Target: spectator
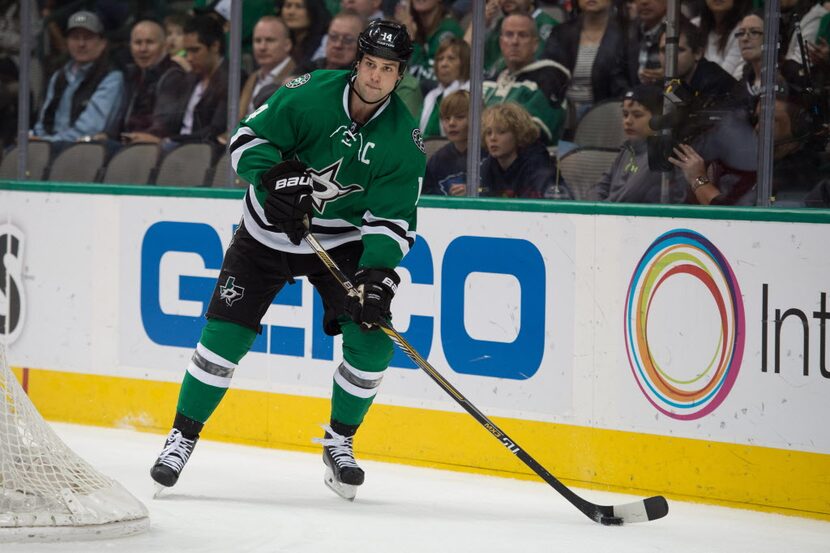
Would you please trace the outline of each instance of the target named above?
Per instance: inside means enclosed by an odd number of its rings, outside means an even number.
[[[630,83],[656,84],[662,82],[664,70],[660,60],[659,51],[659,38],[665,28],[665,18],[667,11],[667,0],[635,0],[637,17],[630,23],[628,35],[628,61],[629,79]]]
[[[424,97],[424,105],[420,115],[420,128],[424,138],[441,136],[441,124],[439,120],[439,110],[442,99],[457,90],[469,90],[470,66],[470,50],[468,44],[460,38],[452,37],[443,41],[436,52],[435,61],[435,73],[439,84]]]
[[[108,128],[106,134],[97,135],[95,139],[121,139],[124,143],[143,142],[156,143],[168,136],[175,134],[181,125],[183,107],[181,100],[181,91],[187,87],[187,76],[181,66],[173,61],[167,53],[164,29],[159,23],[151,20],[143,20],[136,23],[131,30],[130,47],[133,63],[128,67],[125,82],[125,108],[118,120]]]
[[[348,69],[352,67],[357,55],[357,42],[359,34],[366,27],[366,20],[353,11],[343,9],[331,20],[325,40],[325,55],[310,62],[301,67],[297,68],[296,73],[301,74],[313,71],[317,69]]]
[[[827,141],[827,130],[821,121],[813,115],[814,107],[810,104],[818,100],[798,89],[796,85],[792,85],[779,81],[776,93],[773,127],[774,155],[772,191],[776,205],[803,207],[805,199],[810,191],[827,175],[830,164],[825,148]]]
[[[500,43],[504,60],[507,67],[500,73],[495,81],[484,81],[484,101],[487,106],[510,101],[518,103],[527,110],[542,132],[543,140],[552,145],[557,143],[561,133],[565,115],[562,104],[570,75],[567,69],[560,64],[548,59],[535,61],[535,53],[538,41],[535,24],[529,15],[515,14],[506,17],[501,27]]]
[[[428,159],[423,186],[423,194],[429,194],[456,196],[466,196],[467,182],[467,169],[468,119],[470,104],[470,93],[466,90],[458,90],[445,97],[440,107],[440,119],[443,131],[449,142],[437,151]]]
[[[227,118],[228,64],[224,57],[225,40],[222,26],[214,17],[207,15],[196,15],[185,23],[183,44],[193,72],[189,76],[183,120],[178,134],[169,138],[175,142],[193,142],[218,141],[219,137],[227,130]]]
[[[256,24],[263,17],[276,14],[274,0],[243,0],[240,30],[241,34],[240,41],[244,68],[247,59],[248,67],[253,69],[250,63],[253,46],[253,31]],[[197,7],[193,9],[197,15],[202,13],[217,16],[225,32],[226,44],[230,44],[230,38],[231,0],[215,0],[205,7]]]
[[[700,32],[705,42],[705,49],[704,54],[707,59],[717,64],[736,79],[740,79],[742,75],[742,67],[743,63],[737,39],[734,34],[741,20],[749,13],[751,0],[706,0],[700,16]]]
[[[267,15],[259,19],[254,27],[253,34],[253,55],[258,68],[247,80],[241,91],[239,109],[240,119],[250,114],[269,98],[283,83],[290,76],[294,74],[295,65],[290,56],[292,45],[289,29],[281,19],[275,16]]]
[[[103,35],[103,26],[96,15],[87,11],[79,11],[70,16],[67,26],[67,44],[71,59],[50,78],[45,101],[33,130],[33,138],[55,142],[62,141],[72,142],[83,138],[89,140],[92,136],[105,130],[117,116],[124,90],[123,74],[114,67],[107,54],[107,42]]]
[[[647,139],[656,132],[648,126],[651,116],[662,114],[663,92],[661,87],[654,85],[637,85],[624,96],[622,113],[624,130],[626,138],[619,155],[609,169],[595,187],[597,199],[602,201],[636,203],[661,203],[661,191],[662,173],[650,170]],[[682,203],[686,195],[686,182],[681,178],[671,178],[670,203]]]
[[[186,57],[186,52],[183,45],[184,27],[187,20],[187,15],[182,13],[173,13],[164,18],[163,23],[166,39],[166,46],[168,54],[172,60],[180,65],[188,73],[191,69]]]
[[[759,14],[752,13],[743,18],[739,24],[735,33],[744,63],[742,81],[750,98],[756,98],[760,96],[761,86],[761,69],[763,61],[763,47],[764,21]]]
[[[352,12],[358,15],[363,21],[361,29],[365,27],[367,22],[376,19],[384,19],[384,14],[380,8],[381,4],[381,0],[342,0],[339,4],[339,9],[336,13],[332,12],[333,18],[344,12]],[[324,35],[320,45],[311,59],[315,61],[320,58],[325,57],[328,40],[328,35]]]
[[[680,169],[691,189],[690,202],[705,205],[754,205],[756,201],[757,123],[760,104],[756,107],[755,128],[748,136],[738,120],[723,121],[694,146],[682,144],[674,150],[674,156],[668,160]],[[816,185],[827,168],[826,155],[811,147],[815,139],[821,132],[821,125],[814,121],[780,77],[776,95],[773,128],[774,149],[773,182],[772,193],[790,205],[797,203],[801,205],[808,191]],[[706,153],[714,151],[722,152],[720,157],[714,158]]]
[[[297,66],[303,66],[311,61],[321,42],[323,36],[328,28],[331,18],[322,0],[285,0],[281,7],[279,14],[282,19],[290,30],[293,47],[291,56]]]
[[[369,21],[376,19],[383,19],[384,15],[381,9],[381,0],[341,0],[340,5],[341,11],[348,10],[354,11],[364,19],[364,20]]]
[[[573,128],[581,116],[595,103],[611,98],[621,97],[628,88],[628,77],[623,33],[611,14],[611,0],[579,0],[580,14],[577,18],[554,28],[546,44],[544,57],[560,64],[569,71],[571,80],[567,95],[573,116],[567,127]]]
[[[746,94],[741,84],[717,64],[704,58],[703,54],[704,48],[702,35],[692,23],[681,21],[678,27],[677,68],[677,77],[688,85],[692,92],[702,103],[709,104],[715,103],[720,104],[737,105],[745,100]],[[660,53],[661,65],[665,68],[665,32],[660,36]]]
[[[400,2],[395,11],[395,19],[400,23],[406,26],[414,44],[414,51],[409,64],[409,71],[422,83],[435,80],[434,65],[434,57],[441,42],[445,39],[451,37],[463,37],[463,31],[457,21],[451,16],[442,0],[412,0],[412,2]]]
[[[513,198],[542,198],[545,190],[555,184],[555,175],[552,161],[544,145],[539,139],[540,131],[526,110],[516,103],[510,102],[487,107],[482,115],[481,132],[488,155],[481,164],[481,196]],[[573,196],[565,185],[565,191],[572,200]]]
[[[779,40],[779,44],[788,46],[785,51],[782,46],[778,57],[803,65],[800,48],[794,28],[795,18],[800,18],[798,20],[805,46],[809,50],[811,46],[819,43],[818,39],[822,20],[828,13],[825,3],[814,0],[782,0],[780,4],[781,14],[781,30]]]
[[[501,25],[505,16],[516,14],[526,14],[532,17],[537,27],[537,33],[540,38],[535,56],[538,60],[543,55],[545,43],[552,30],[559,22],[536,6],[537,0],[488,0],[485,6],[485,24],[487,29],[484,46],[484,75],[495,75],[504,68],[504,64],[499,44]],[[470,44],[472,43],[472,21],[465,31],[464,39]]]

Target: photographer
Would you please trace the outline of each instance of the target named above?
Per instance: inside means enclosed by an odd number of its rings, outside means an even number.
[[[671,136],[663,135],[651,139],[649,161],[652,168],[667,171],[677,168],[683,172],[689,185],[687,199],[689,203],[711,204],[750,205],[754,203],[754,195],[750,192],[755,184],[755,169],[757,157],[757,138],[749,121],[749,94],[745,87],[716,64],[703,58],[703,39],[696,27],[686,22],[680,22],[677,52],[677,78],[669,82],[665,94],[675,107],[674,111],[662,116],[652,118],[650,125],[655,130],[671,129]],[[661,58],[665,66],[665,34],[661,38]],[[717,182],[719,186],[707,187],[713,182]]]
[[[774,120],[773,124],[774,158],[772,192],[779,207],[804,207],[807,195],[819,182],[822,175],[826,174],[830,161],[823,150],[826,134],[823,123],[814,119],[809,110],[802,103],[803,92],[779,80],[776,92]],[[719,158],[707,163],[696,150],[687,144],[681,144],[674,149],[675,156],[668,160],[682,171],[694,195],[694,201],[704,205],[753,205],[755,198],[755,171],[739,170]],[[760,127],[756,122],[755,132]]]

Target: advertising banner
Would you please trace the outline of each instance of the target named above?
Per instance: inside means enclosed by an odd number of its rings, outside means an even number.
[[[398,269],[402,279],[393,307],[393,324],[424,357],[488,415],[830,454],[830,434],[821,428],[830,415],[827,337],[830,227],[823,224],[460,209],[420,208],[417,243]],[[242,213],[238,199],[70,194],[0,190],[5,219],[0,227],[3,256],[3,326],[16,365],[61,371],[179,382],[204,324],[203,314],[216,283],[223,256]],[[340,358],[340,340],[322,333],[322,302],[305,279],[299,279],[277,296],[262,322],[262,332],[234,375],[234,388],[322,398],[330,395],[332,374]],[[397,351],[376,403],[458,412],[457,405]],[[244,289],[244,282],[233,282],[230,289]]]

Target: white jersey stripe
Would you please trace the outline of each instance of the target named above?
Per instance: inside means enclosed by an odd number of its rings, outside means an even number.
[[[294,245],[284,233],[276,232],[262,228],[256,220],[265,221],[264,211],[255,198],[252,186],[248,193],[254,198],[251,202],[243,201],[243,218],[246,230],[250,233],[252,237],[262,244],[272,249],[288,253],[313,254],[314,250],[303,241],[298,245]],[[359,241],[361,237],[359,229],[353,227],[352,231],[334,234],[319,233],[315,235],[323,246],[328,250],[350,242]],[[251,212],[251,207],[255,211],[257,218]],[[317,224],[319,220],[313,219],[313,225]]]
[[[391,219],[379,217],[376,216],[369,211],[366,211],[363,216],[363,220],[369,223],[378,222],[382,221],[390,224],[400,228],[403,233],[407,233],[409,229],[409,225],[407,221],[400,219]]]
[[[231,151],[231,161],[234,171],[236,171],[240,160],[243,153],[252,148],[261,145],[270,143],[268,141],[260,138],[256,138],[236,149]]]
[[[361,232],[365,235],[373,234],[384,235],[398,243],[398,244],[404,257],[410,251],[410,245],[408,241],[386,227],[380,226],[364,226]],[[407,237],[411,238],[414,242],[416,236],[414,232],[412,233],[407,233]]]

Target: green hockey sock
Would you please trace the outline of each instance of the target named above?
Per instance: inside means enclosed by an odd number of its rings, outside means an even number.
[[[176,412],[201,423],[205,423],[221,401],[227,391],[227,388],[212,386],[199,381],[189,373],[186,373],[181,386]]]
[[[201,423],[205,423],[221,401],[230,385],[236,365],[250,348],[256,336],[254,331],[240,325],[214,319],[210,319],[204,329],[199,343],[188,366],[180,391],[177,408],[178,413]]]
[[[361,424],[375,397],[385,370],[391,360],[393,351],[391,341],[381,330],[363,331],[350,321],[341,324],[344,340],[343,348],[344,360],[335,371],[332,398],[332,408],[331,419],[343,424],[356,426]]]

